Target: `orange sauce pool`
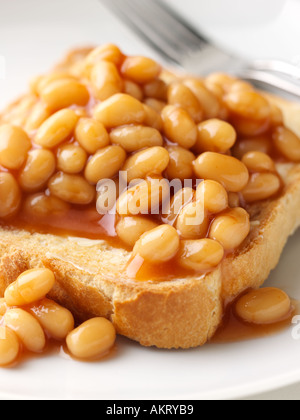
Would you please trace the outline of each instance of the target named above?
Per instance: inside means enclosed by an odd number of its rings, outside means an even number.
[[[133,251],[118,237],[116,230],[116,214],[99,215],[95,207],[83,208],[74,206],[64,213],[59,215],[52,214],[51,216],[34,218],[31,214],[21,211],[18,216],[8,222],[3,223],[2,226],[6,228],[16,228],[25,230],[31,233],[50,234],[66,237],[79,237],[94,240],[104,240],[111,246],[115,248],[124,249],[129,252]],[[183,278],[195,275],[199,276],[204,275],[209,271],[197,272],[184,268],[180,267],[175,258],[166,263],[156,264],[146,263],[135,258],[130,260],[126,272],[127,276],[138,281],[156,281],[158,282],[171,280],[173,278]]]
[[[210,341],[210,343],[217,344],[222,344],[252,340],[277,334],[277,333],[290,327],[292,319],[296,314],[300,314],[300,303],[292,300],[292,305],[290,313],[283,319],[274,324],[264,325],[247,324],[239,319],[234,312],[234,304],[228,305],[225,314],[222,325],[217,331],[215,335]],[[73,360],[86,363],[103,363],[118,356],[120,349],[117,341],[109,351],[96,359],[86,360],[78,359],[70,355],[66,345],[64,342],[48,338],[47,341],[46,347],[40,354],[32,353],[23,348],[22,347],[18,357],[14,363],[3,368],[8,369],[12,369],[16,368],[21,364],[33,359],[45,357],[61,357],[67,360]]]
[[[300,303],[293,300],[290,312],[285,318],[273,324],[265,325],[258,325],[245,323],[237,317],[234,310],[236,300],[227,306],[221,327],[217,331],[215,335],[209,342],[213,344],[224,344],[252,340],[277,334],[277,333],[290,327],[292,319],[295,315],[300,314]],[[2,367],[2,369],[11,369],[18,368],[19,365],[27,362],[33,359],[40,359],[44,357],[61,357],[67,360],[72,360],[87,363],[103,363],[116,357],[120,354],[120,348],[117,340],[111,349],[101,356],[94,359],[90,359],[84,360],[75,358],[69,353],[65,341],[59,341],[51,338],[47,336],[46,346],[42,352],[38,353],[32,353],[21,346],[19,354],[16,360],[10,365]]]
[[[235,313],[234,309],[236,300],[227,306],[222,324],[210,342],[219,344],[236,342],[256,339],[276,334],[285,329],[289,328],[292,324],[292,320],[294,316],[300,313],[300,307],[299,303],[293,300],[290,312],[287,316],[275,323],[263,325],[254,324],[250,324],[241,320]]]
[[[69,352],[65,343],[63,342],[48,338],[45,349],[39,353],[33,353],[21,346],[19,354],[16,360],[11,364],[6,366],[2,366],[1,369],[18,369],[20,365],[25,363],[33,359],[41,359],[47,357],[61,357],[67,360],[72,360],[77,361],[81,363],[103,363],[116,357],[118,353],[118,345],[115,343],[113,347],[103,355],[98,357],[94,359],[88,359],[86,360],[74,358]]]
[[[44,233],[57,234],[63,236],[77,236],[89,239],[103,239],[110,240],[117,243],[118,240],[115,228],[115,215],[111,214],[103,216],[99,215],[95,207],[84,208],[84,209],[74,206],[64,213],[56,215],[54,214],[50,215],[45,218],[41,217],[33,218],[33,216],[22,211],[10,223],[12,226],[19,227],[28,231]]]

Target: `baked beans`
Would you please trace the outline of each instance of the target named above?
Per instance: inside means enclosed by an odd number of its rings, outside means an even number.
[[[229,194],[228,192],[228,203],[230,208],[234,208],[242,206],[241,205],[240,197],[239,193],[234,193],[230,192]]]
[[[291,302],[286,293],[279,289],[275,288],[263,288],[258,290],[254,290],[242,296],[237,302],[235,306],[235,310],[238,316],[247,323],[256,324],[270,324],[278,322],[288,316],[291,310]]]
[[[136,243],[133,250],[133,256],[138,255],[146,261],[156,263],[166,262],[174,258],[177,253],[179,249],[180,243],[180,239],[178,234],[175,228],[169,225],[164,224],[153,229],[143,234],[140,238]]]
[[[21,168],[27,158],[27,154],[31,147],[31,143],[29,138],[25,132],[21,128],[8,124],[0,126],[0,165],[8,169],[16,170]]]
[[[29,86],[31,93],[35,94],[33,95],[38,95],[39,87],[40,82],[42,81],[43,77],[42,75],[37,75],[39,76],[34,76],[29,82]]]
[[[249,152],[244,155],[242,159],[242,161],[245,165],[248,168],[249,172],[275,172],[276,170],[275,164],[273,160],[267,154],[257,151],[252,151],[254,152]]]
[[[161,66],[153,60],[149,58],[143,57],[127,57],[123,63],[121,69],[122,74],[127,78],[137,83],[143,84],[148,83],[157,78],[161,71]]]
[[[54,155],[51,151],[43,149],[36,149],[28,152],[28,157],[26,163],[19,176],[19,181],[20,185],[24,191],[29,192],[35,192],[44,187],[45,187],[48,181],[55,171],[56,167],[56,160]]]
[[[193,240],[185,240],[181,241],[180,248],[178,255],[178,261],[181,266],[186,269],[195,271],[195,272],[211,270],[215,268],[220,264],[223,259],[224,255],[224,250],[221,244],[214,240],[209,239],[205,239]]]
[[[189,113],[191,117],[196,123],[200,123],[203,119],[203,109],[198,100],[191,90],[185,85],[181,83],[176,82],[176,83],[171,84],[168,90],[168,104],[175,105],[184,109]]]
[[[250,231],[250,221],[249,214],[242,208],[234,208],[226,211],[216,216],[210,227],[209,238],[213,239],[219,242],[223,247],[226,251],[235,249],[239,247],[247,237]]]
[[[229,92],[244,91],[251,92],[255,91],[254,90],[253,86],[249,83],[241,80],[236,80],[238,81],[235,81],[229,86],[228,87]]]
[[[15,126],[24,127],[26,123],[27,118],[32,108],[36,102],[36,97],[33,95],[26,95],[5,110],[5,115],[1,116],[1,120],[2,118],[1,124],[6,122]]]
[[[0,317],[4,316],[7,310],[7,306],[6,302],[4,298],[0,298]]]
[[[208,120],[198,125],[198,136],[197,141],[194,147],[195,151],[199,154],[203,152],[209,151],[214,152],[224,153],[233,147],[236,141],[237,135],[233,126],[226,122],[216,119],[211,119],[213,120]]]
[[[228,196],[227,192],[223,186],[219,183],[215,181],[209,180],[203,180],[198,186],[196,192],[196,197],[197,201],[203,203],[205,209],[212,214],[216,214],[221,212],[228,207]]]
[[[86,164],[87,160],[87,155],[86,151],[82,148],[78,146],[71,144],[66,145],[62,146],[58,149],[57,154],[57,166],[58,170],[71,174],[76,174],[82,172]]]
[[[74,217],[82,208],[82,216],[95,225],[107,211],[118,212],[112,219],[111,230],[126,250],[133,250],[129,263],[145,263],[146,272],[150,264],[155,265],[154,272],[162,272],[166,278],[186,270],[202,275],[218,268],[227,253],[239,252],[239,247],[248,244],[253,208],[264,206],[259,201],[273,199],[284,189],[284,179],[280,178],[280,161],[300,162],[300,138],[285,126],[284,115],[280,108],[248,83],[224,74],[215,74],[205,78],[179,77],[161,71],[161,67],[150,58],[125,56],[116,45],[108,44],[94,50],[85,57],[85,52],[78,53],[71,64],[61,66],[62,70],[38,77],[31,83],[31,93],[4,113],[0,130],[0,219],[13,218],[20,214],[22,219],[42,225]],[[53,271],[40,268],[24,272],[6,289],[4,298],[0,300],[0,366],[6,366],[15,362],[24,347],[32,352],[43,352],[48,338],[66,343],[70,355],[83,360],[101,357],[113,347],[117,334],[112,323],[104,318],[93,318],[75,329],[74,316],[70,311],[45,296],[57,293]],[[235,304],[235,312],[244,322],[266,324],[284,319],[291,313],[291,300],[281,291],[270,289],[246,294]],[[103,181],[108,178],[112,182],[109,194]],[[127,183],[123,182],[121,171],[127,174]]]
[[[250,137],[263,135],[268,133],[270,129],[270,119],[262,120],[258,120],[240,117],[232,116],[230,119],[232,124],[235,128],[236,132],[238,133],[239,137]]]
[[[62,71],[56,71],[46,75],[37,76],[37,77],[31,81],[31,88],[33,92],[34,93],[38,96],[40,95],[43,89],[47,87],[49,84],[58,80],[66,79],[69,80],[75,80],[77,79],[70,74],[70,73]]]
[[[157,227],[158,223],[148,218],[139,216],[133,217],[125,217],[120,219],[116,227],[116,231],[120,239],[126,244],[132,248],[135,244],[143,234]]]
[[[138,151],[142,149],[157,146],[163,146],[163,139],[160,133],[157,129],[149,127],[138,125],[130,125],[126,126],[123,126],[115,129],[110,132],[110,136],[112,143],[121,146],[126,152],[130,153]]]
[[[53,273],[49,269],[41,268],[26,271],[19,276],[16,281],[11,284],[5,291],[4,297],[7,305],[12,306],[23,306],[34,302],[43,298],[50,292],[53,287],[55,283],[55,278]]]
[[[19,308],[13,309],[8,309],[4,316],[4,323],[10,330],[14,331],[20,340],[27,349],[32,352],[38,353],[42,352],[46,344],[46,340],[44,332],[39,322],[30,314],[26,311]]]
[[[30,195],[25,199],[24,203],[23,208],[26,214],[31,215],[36,218],[37,217],[41,218],[43,217],[47,217],[51,215],[62,215],[66,213],[71,208],[67,203],[56,197],[51,195],[47,195],[44,193],[38,193],[36,194]]]
[[[238,192],[243,190],[249,181],[249,173],[247,167],[239,160],[233,157],[212,152],[207,152],[200,155],[194,162],[194,170],[199,179],[210,179],[218,182],[224,186],[227,191],[232,192]]]
[[[300,162],[300,138],[290,130],[284,127],[276,127],[273,133],[273,141],[275,146],[284,157],[293,162]]]
[[[267,136],[259,136],[253,138],[245,139],[238,141],[233,148],[233,156],[241,160],[246,153],[256,151],[264,153],[269,155],[271,153],[272,149],[272,144],[271,139]]]
[[[89,183],[93,184],[97,184],[100,180],[114,177],[122,167],[125,161],[126,157],[126,153],[122,147],[118,146],[110,146],[99,150],[95,155],[91,157],[85,169],[85,177]]]
[[[79,207],[88,221],[97,222],[100,216],[116,211],[115,220],[110,233],[119,237],[126,248],[139,248],[145,234],[149,241],[141,253],[151,253],[154,248],[154,232],[166,229],[171,238],[159,260],[156,249],[150,262],[157,260],[161,263],[174,260],[165,267],[173,263],[189,270],[206,271],[218,266],[224,252],[233,251],[243,243],[250,231],[250,215],[242,208],[266,200],[274,199],[285,187],[278,162],[300,162],[300,138],[285,125],[284,115],[277,102],[257,90],[248,83],[226,74],[216,73],[203,78],[177,76],[162,70],[158,63],[148,57],[126,56],[115,44],[107,44],[88,52],[84,49],[73,56],[71,62],[48,74],[36,77],[30,84],[30,93],[7,110],[0,126],[0,219],[14,218],[23,210],[25,219],[45,226],[48,217],[52,224],[61,217],[76,216]]]
[[[69,333],[66,339],[67,346],[70,354],[79,359],[95,359],[101,357],[113,347],[116,337],[116,332],[112,323],[104,318],[94,318],[87,321],[74,330]]]
[[[169,205],[165,205],[163,209],[163,222],[169,224],[174,225],[176,222],[178,216],[186,205],[190,203],[194,200],[195,196],[195,190],[189,187],[185,187],[174,194],[171,200]]]
[[[207,233],[209,225],[209,220],[206,213],[203,203],[197,201],[188,204],[183,208],[178,216],[176,223],[176,227],[181,237],[185,239],[197,239],[205,237]]]
[[[124,93],[128,94],[129,95],[142,102],[144,98],[143,90],[141,86],[134,82],[129,80],[125,80],[124,83]]]
[[[106,61],[110,62],[118,66],[120,65],[124,58],[124,56],[120,50],[116,45],[112,44],[106,44],[97,48],[96,48],[86,57],[84,65],[85,65],[85,74],[89,77],[92,70],[95,64],[99,62]]]
[[[144,123],[145,125],[153,128],[161,132],[163,131],[163,122],[159,111],[158,113],[156,110],[145,104],[144,105],[145,116]]]
[[[148,176],[159,175],[166,169],[169,163],[169,156],[168,152],[165,148],[161,147],[152,147],[138,152],[127,159],[122,169],[126,174],[128,182],[139,179],[144,179]]]
[[[21,192],[18,184],[14,177],[9,173],[0,172],[0,200],[1,204],[0,209],[0,218],[6,218],[14,216],[18,211],[20,207],[21,201]]]
[[[81,118],[78,122],[76,126],[75,133],[75,137],[79,144],[85,149],[87,153],[91,154],[95,154],[98,150],[107,147],[110,143],[110,139],[107,131],[104,125],[100,122],[94,119],[86,118]]]
[[[43,123],[38,130],[34,139],[34,141],[36,144],[45,148],[53,148],[57,146],[64,141],[71,137],[75,129],[77,122],[79,118],[77,114],[73,110],[69,109],[64,109],[54,114]]]
[[[94,318],[74,329],[75,323],[72,313],[67,309],[49,299],[44,297],[54,286],[55,279],[53,273],[47,269],[33,269],[24,272],[6,289],[4,298],[0,300],[1,323],[0,328],[0,366],[7,366],[17,361],[19,355],[24,348],[33,353],[42,353],[47,347],[47,339],[53,339],[60,342],[65,340],[68,350],[72,356],[82,359],[93,359],[104,355],[114,344],[116,337],[116,332],[111,322],[103,318]]]
[[[74,111],[79,118],[86,118],[88,117],[88,113],[86,108],[84,107],[76,107],[78,106],[74,107]]]
[[[82,205],[86,205],[92,203],[95,197],[96,193],[95,189],[80,175],[71,175],[60,172],[52,177],[49,181],[48,186],[50,191],[52,195],[68,203]]]
[[[7,366],[11,364],[16,361],[20,352],[20,345],[19,340],[16,334],[11,330],[8,327],[0,325],[0,366]]]
[[[170,141],[179,145],[180,146],[188,149],[193,147],[197,140],[197,127],[194,121],[188,112],[184,109],[174,105],[169,105],[164,108],[162,112],[163,126],[164,132],[166,136]]]
[[[99,121],[103,123],[107,127],[112,128],[128,124],[140,124],[144,122],[145,116],[145,111],[142,103],[136,99],[126,94],[117,94],[99,104],[96,108],[94,113],[94,117]]]
[[[43,123],[51,116],[51,113],[46,104],[41,101],[34,106],[26,122],[25,128],[29,131],[34,131],[38,129],[41,125]]]
[[[123,91],[124,84],[122,79],[119,73],[117,68],[114,63],[106,61],[101,61],[95,64],[91,72],[90,78],[93,90],[95,96],[97,100],[103,101],[114,95]]]
[[[165,107],[167,106],[167,102],[162,101],[154,98],[147,98],[144,100],[144,104],[154,110],[158,113],[160,114]]]
[[[97,198],[96,205],[98,213],[102,215],[106,214],[115,208],[117,199],[119,198],[121,192],[121,183],[118,177],[117,179],[105,181],[97,185]]]
[[[159,210],[162,203],[169,198],[170,192],[169,186],[165,179],[156,178],[148,179],[141,182],[131,187],[120,195],[116,207],[117,211],[120,216],[139,215],[154,215],[159,214]]]
[[[250,177],[248,184],[242,192],[242,195],[245,201],[249,203],[257,202],[268,199],[272,197],[278,193],[281,187],[281,182],[278,175],[270,173],[253,173]]]
[[[168,85],[163,80],[159,79],[154,79],[154,80],[144,85],[143,88],[144,95],[149,98],[153,98],[162,101],[166,102],[167,101],[168,91]]]
[[[85,106],[89,102],[90,96],[88,90],[85,85],[75,80],[68,78],[64,78],[53,81],[42,88],[40,92],[40,96],[42,100],[48,107],[52,111],[57,111],[64,108],[67,108],[73,105]]]
[[[220,85],[216,83],[210,81],[208,77],[207,80],[204,80],[204,85],[208,91],[212,94],[218,99],[220,103],[221,109],[225,109],[225,107],[223,103],[223,97],[225,93],[225,92],[224,88]]]
[[[193,163],[196,158],[194,154],[190,151],[184,148],[177,146],[170,146],[166,148],[169,154],[169,162],[165,172],[166,177],[170,180],[175,179],[179,179],[182,181],[193,178]]]
[[[270,103],[271,111],[271,122],[272,126],[276,127],[277,126],[283,126],[284,124],[284,117],[283,113],[279,107],[273,103]]]
[[[205,81],[205,85],[214,91],[218,89],[221,91],[221,95],[222,95],[228,92],[232,86],[238,79],[235,78],[227,74],[221,73],[215,72],[217,73],[213,73],[206,77]]]
[[[221,108],[220,102],[217,97],[213,94],[207,89],[202,81],[198,79],[186,79],[183,83],[191,90],[197,99],[201,106],[203,110],[204,114],[203,118],[207,119],[211,119],[216,118],[219,116]]]
[[[37,302],[26,308],[34,318],[38,320],[39,323],[43,328],[46,331],[47,335],[57,340],[64,340],[67,336],[74,328],[74,317],[70,311],[51,300],[46,298],[45,298]]]
[[[252,120],[258,120],[260,121],[268,119],[271,117],[271,108],[268,100],[258,93],[252,90],[235,90],[229,92],[225,97],[225,102],[231,112],[238,116]]]

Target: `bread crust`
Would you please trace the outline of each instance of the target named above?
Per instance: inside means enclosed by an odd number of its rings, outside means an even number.
[[[52,269],[56,278],[56,285],[48,296],[70,309],[80,321],[95,316],[104,316],[112,320],[118,333],[139,342],[145,346],[156,346],[162,348],[187,348],[202,345],[213,335],[220,323],[223,311],[221,300],[221,269],[216,270],[208,276],[179,279],[159,283],[151,282],[138,282],[125,277],[125,269],[130,253],[113,249],[102,243],[94,244],[92,240],[87,244],[79,238],[77,240],[42,234],[33,234],[20,230],[10,230],[3,228],[0,231],[0,296],[4,293],[6,287],[18,277],[24,270],[37,267],[46,267]]]
[[[49,234],[31,233],[21,229],[16,229],[0,226],[0,297],[4,294],[4,289],[26,269],[38,267],[46,267],[52,269],[56,278],[56,284],[49,296],[72,311],[79,321],[96,316],[104,316],[113,322],[118,333],[138,342],[145,346],[154,346],[165,349],[198,347],[210,340],[221,323],[226,303],[230,301],[247,289],[261,286],[278,263],[280,256],[289,236],[300,226],[300,165],[280,164],[278,170],[285,182],[285,189],[279,198],[250,206],[248,210],[251,215],[251,233],[242,246],[235,255],[228,256],[216,270],[204,276],[193,276],[160,282],[142,282],[133,280],[127,277],[125,267],[131,256],[127,251],[113,248],[104,241],[93,241],[76,238],[61,237]],[[288,125],[300,134],[300,125],[295,115],[300,112],[300,105],[278,102],[284,111]],[[0,116],[0,121],[9,121],[24,98],[22,98]],[[76,62],[73,52],[60,67],[66,66],[66,62]],[[85,55],[90,49],[76,51],[77,56]]]

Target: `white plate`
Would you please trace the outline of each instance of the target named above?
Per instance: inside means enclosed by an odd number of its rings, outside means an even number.
[[[210,344],[198,349],[183,351],[168,351],[143,348],[123,338],[118,338],[116,354],[107,360],[97,363],[82,363],[67,359],[63,356],[51,356],[28,360],[13,369],[1,370],[0,379],[0,397],[19,399],[108,399],[137,400],[150,399],[159,400],[216,399],[230,399],[244,397],[292,384],[300,380],[300,341],[292,338],[292,327],[276,335],[249,341],[230,344]],[[296,299],[300,299],[300,281],[298,262],[300,250],[300,231],[288,243],[279,265],[270,278],[268,285],[281,287]]]
[[[27,360],[14,369],[0,370],[0,398],[25,399],[121,399],[125,400],[160,399],[198,399],[239,398],[271,390],[300,381],[300,342],[292,338],[292,327],[276,335],[251,341],[230,344],[208,345],[200,349],[184,351],[166,351],[144,348],[125,339],[119,338],[115,356],[103,362],[87,364],[73,361],[57,355]],[[95,44],[110,41],[120,44],[125,51],[151,54],[150,50],[138,41],[135,36],[102,8],[96,0],[77,1],[73,0],[54,0],[48,2],[37,0],[15,1],[0,0],[0,55],[5,56],[7,71],[6,80],[0,82],[0,108],[24,91],[30,77],[48,69],[55,62],[70,48],[80,45]],[[294,22],[292,16],[299,15],[299,3],[294,1],[272,0],[273,10],[272,20],[262,13],[254,25],[241,25],[229,20],[229,15],[221,21],[220,15],[216,14],[216,25],[211,19],[212,9],[205,0],[184,0],[184,13],[205,26],[213,38],[221,40],[234,50],[245,52],[246,44],[248,56],[276,56],[292,60],[297,49],[295,36],[288,42],[288,36],[300,28],[286,24]],[[300,275],[298,261],[300,250],[300,231],[288,243],[279,265],[270,278],[267,284],[281,287],[293,298],[300,300]],[[240,0],[228,0],[231,4],[228,10],[236,10],[235,19],[246,11],[238,7]],[[264,43],[250,43],[252,34],[263,36]],[[168,0],[183,10],[182,1]],[[219,1],[223,4],[223,0],[210,0],[209,5]],[[247,9],[247,15],[251,16],[251,11]],[[231,5],[235,1],[236,9]]]

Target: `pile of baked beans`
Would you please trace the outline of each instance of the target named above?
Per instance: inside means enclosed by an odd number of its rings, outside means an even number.
[[[21,355],[25,352],[33,354],[39,354],[46,351],[49,340],[54,340],[61,345],[66,347],[66,351],[74,358],[82,360],[93,360],[104,356],[113,347],[116,337],[116,332],[112,323],[104,318],[93,318],[76,327],[72,312],[45,297],[55,285],[55,277],[51,270],[44,268],[39,268],[25,271],[6,289],[4,298],[0,299],[0,366],[9,366],[19,361]]]
[[[72,207],[85,209],[95,205],[101,191],[97,191],[97,184],[104,179],[113,179],[119,194],[116,201],[115,230],[120,239],[133,250],[133,254],[154,265],[173,260],[183,268],[198,271],[211,270],[221,262],[225,254],[238,248],[248,236],[251,227],[247,205],[272,198],[280,193],[283,183],[276,169],[276,161],[300,162],[300,139],[285,126],[281,110],[247,83],[225,74],[214,74],[204,78],[190,77],[176,77],[166,73],[153,59],[137,56],[125,56],[117,46],[108,44],[97,48],[66,71],[57,71],[35,78],[31,84],[31,93],[21,108],[21,115],[16,115],[0,126],[0,218],[5,221],[17,217],[21,211],[46,219],[51,214],[65,215]],[[167,182],[174,180],[193,180],[193,184],[172,194],[168,212],[162,209]],[[119,191],[120,171],[126,174],[127,189]],[[140,213],[132,214],[129,207],[133,200],[140,203]],[[158,214],[146,214],[153,202]],[[144,183],[134,183],[137,178]],[[197,222],[190,224],[190,217]]]

